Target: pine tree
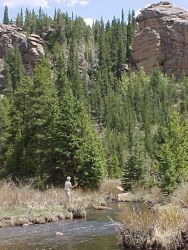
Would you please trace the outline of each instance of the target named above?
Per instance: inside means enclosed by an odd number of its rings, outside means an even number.
[[[25,73],[25,68],[22,61],[22,57],[20,53],[19,49],[17,46],[13,49],[8,49],[7,52],[5,59],[7,65],[7,69],[9,72],[11,76],[12,88],[14,91],[16,88],[19,84],[22,78],[24,77]]]
[[[82,82],[79,68],[78,51],[78,46],[76,38],[74,34],[73,34],[71,38],[69,55],[68,66],[68,78],[71,83],[71,86],[74,96],[80,100],[83,100],[84,96],[84,90]]]
[[[55,182],[57,184],[61,184],[63,179],[68,175],[78,178],[79,185],[86,188],[96,188],[99,184],[103,177],[105,161],[102,155],[102,150],[100,142],[91,126],[91,123],[88,117],[79,101],[74,97],[72,91],[69,89],[62,100],[60,108],[60,113],[56,123],[55,135],[57,136],[55,149],[56,163],[57,168],[49,168],[49,173],[48,174],[51,178],[51,182]]]
[[[6,167],[8,172],[13,174],[18,177],[37,177],[45,181],[46,177],[47,168],[53,166],[54,138],[54,125],[55,117],[58,113],[58,102],[54,84],[51,77],[50,67],[46,59],[43,59],[36,67],[33,73],[33,78],[23,78],[15,92],[13,106],[11,113],[11,134],[9,140],[9,149],[7,153],[7,158]]]
[[[107,46],[105,38],[105,33],[101,31],[101,34],[99,44],[99,64],[100,68],[99,72],[100,76],[101,92],[103,97],[106,96],[109,90],[109,86],[108,71],[108,59],[109,55],[107,50]]]
[[[23,27],[25,31],[29,34],[34,33],[36,33],[37,25],[37,15],[36,15],[34,10],[31,11],[26,8],[25,13],[25,18],[24,27]]]
[[[161,187],[163,191],[169,193],[173,191],[182,181],[187,181],[188,177],[187,170],[188,162],[187,158],[188,150],[188,139],[187,120],[185,121],[181,118],[177,111],[171,113],[167,123],[162,130],[162,138],[163,142],[160,147],[158,152],[159,168],[162,179]]]
[[[127,158],[127,161],[124,167],[123,172],[122,183],[125,190],[131,190],[134,184],[138,184],[143,185],[145,180],[145,176],[147,169],[147,155],[145,150],[144,141],[144,135],[142,131],[140,131],[138,127],[135,130],[133,137],[133,142],[131,147],[129,151],[129,154]]]
[[[103,179],[106,174],[106,162],[104,156],[104,152],[102,146],[102,144],[95,130],[87,113],[83,110],[81,114],[80,121],[81,119],[81,136],[82,136],[81,140],[80,147],[76,154],[79,160],[79,163],[77,171],[77,175],[79,183],[80,186],[84,188],[88,188],[92,190],[97,189],[100,185]]]
[[[90,100],[91,110],[93,117],[96,121],[99,126],[100,127],[103,123],[104,105],[104,100],[102,97],[101,87],[100,73],[98,72],[95,73],[97,74],[93,74],[91,78],[91,83],[90,96]]]
[[[64,52],[61,45],[57,41],[54,46],[53,52],[54,56],[54,59],[56,63],[56,77],[55,81],[58,92],[59,97],[61,97],[64,95],[67,88],[70,87],[70,84],[68,80],[67,73],[67,64],[64,56]]]
[[[128,62],[132,62],[132,45],[133,39],[135,35],[136,29],[137,27],[136,26],[135,15],[134,11],[129,11],[128,16],[127,33],[127,41],[126,45],[127,43],[126,54],[127,52],[126,56],[128,60]]]
[[[77,149],[78,151],[80,140],[80,128],[79,117],[81,110],[79,103],[73,96],[72,91],[67,89],[65,95],[61,98],[60,105],[59,113],[55,121],[55,127],[54,131],[55,135],[55,156],[54,165],[48,168],[49,181],[56,184],[62,184],[63,179],[65,179],[68,175],[72,176],[72,177],[76,175],[77,168],[78,164],[78,160],[75,156]]]
[[[0,177],[5,177],[3,176],[2,176],[5,171],[4,170],[4,161],[6,149],[6,145],[7,139],[9,135],[9,129],[10,121],[8,115],[10,107],[10,103],[8,99],[8,98],[4,97],[6,96],[0,95]]]
[[[3,91],[3,94],[8,97],[9,97],[11,101],[12,98],[13,92],[12,80],[11,79],[10,67],[6,62],[5,65],[5,87]]]
[[[23,13],[22,8],[20,14],[19,12],[16,18],[16,24],[17,26],[22,28],[23,26]]]
[[[8,10],[8,6],[6,5],[4,9],[4,15],[3,20],[3,24],[9,24],[9,19]]]
[[[27,78],[23,78],[15,92],[13,96],[13,103],[9,113],[10,119],[10,127],[9,131],[10,135],[7,141],[8,148],[6,154],[6,168],[7,174],[11,174],[18,177],[28,176],[33,177],[36,169],[33,163],[34,155],[30,155],[32,151],[28,152],[28,142],[30,135],[26,133],[29,131],[28,123],[29,125],[29,111],[31,107],[28,94],[30,90],[31,86],[31,81]]]

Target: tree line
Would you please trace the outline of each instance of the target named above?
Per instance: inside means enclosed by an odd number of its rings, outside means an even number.
[[[106,23],[102,19],[93,23],[92,27],[87,26],[81,17],[69,17],[67,13],[56,10],[53,18],[46,15],[40,7],[38,14],[26,8],[24,16],[22,10],[18,13],[14,23],[29,34],[36,33],[42,36],[46,35],[46,54],[34,68],[32,75],[28,75],[23,63],[19,47],[7,50],[5,75],[6,86],[0,98],[0,149],[1,153],[0,166],[0,175],[2,179],[10,174],[15,178],[28,179],[33,179],[38,187],[44,187],[48,184],[61,185],[63,180],[68,175],[78,178],[80,187],[93,189],[98,188],[103,178],[121,178],[125,190],[131,190],[134,185],[142,185],[146,187],[157,185],[165,192],[170,193],[183,181],[187,181],[187,162],[188,140],[187,136],[188,80],[184,77],[178,81],[163,74],[157,67],[151,75],[146,75],[144,70],[135,73],[125,71],[125,63],[130,69],[132,64],[131,45],[137,28],[135,18],[134,11],[130,11],[126,21],[122,9],[121,18],[114,18]],[[7,7],[5,7],[3,23],[8,24],[14,22],[9,20]]]

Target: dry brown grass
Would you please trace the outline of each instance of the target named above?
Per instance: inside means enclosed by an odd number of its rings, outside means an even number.
[[[173,193],[170,197],[172,203],[176,205],[178,205],[185,208],[188,208],[188,183],[182,183]]]
[[[120,193],[120,190],[117,188],[121,187],[121,180],[117,179],[107,179],[103,181],[100,187],[99,192],[100,193],[112,196],[114,196],[119,193]]]
[[[149,189],[147,189],[141,186],[135,186],[137,187],[133,187],[133,191],[132,192],[135,198],[135,200],[137,200],[150,201],[154,203],[158,202],[163,203],[166,199],[166,197],[164,196],[159,188],[160,187],[155,186]]]
[[[54,204],[60,204],[63,200],[64,202],[64,196],[65,196],[62,190],[60,189],[56,189],[52,188],[46,191],[41,192],[41,191],[33,189],[31,186],[17,186],[13,184],[15,183],[1,183],[0,188],[0,209],[2,210],[19,209],[25,210],[23,209],[42,208],[40,209],[45,208]]]
[[[121,242],[124,247],[132,247],[136,249],[147,249],[153,246],[155,246],[157,250],[162,246],[168,249],[175,249],[173,244],[179,244],[181,237],[181,232],[185,230],[187,223],[186,216],[182,208],[171,204],[162,206],[157,205],[152,209],[150,209],[145,205],[138,207],[130,207],[124,210],[123,211],[120,216],[120,220],[123,222],[123,226],[120,228],[121,236]],[[159,248],[156,247],[160,246]]]
[[[24,185],[17,186],[12,182],[8,183],[4,182],[0,182],[0,227],[20,225],[32,223],[43,223],[52,221],[56,221],[62,219],[71,218],[71,214],[65,209],[65,202],[64,204],[65,196],[63,190],[57,189],[52,188],[46,191],[42,192],[34,189],[30,186],[22,186]]]
[[[98,192],[83,192],[82,190],[78,190],[76,191],[72,191],[71,196],[70,203],[69,201],[70,209],[80,211],[88,209],[86,208],[91,208],[96,205],[99,205],[105,203],[105,195]]]
[[[80,190],[72,191],[70,200],[68,201],[65,193],[62,188],[51,188],[47,190],[42,191],[35,189],[28,185],[22,186],[24,185],[17,186],[12,183],[0,182],[0,219],[12,216],[16,217],[17,219],[21,217],[28,218],[42,217],[43,219],[47,217],[50,218],[51,215],[61,213],[60,217],[65,217],[61,214],[64,213],[67,218],[67,209],[73,211],[77,213],[84,211],[88,208],[102,203],[104,202],[104,196],[95,192],[83,192]]]

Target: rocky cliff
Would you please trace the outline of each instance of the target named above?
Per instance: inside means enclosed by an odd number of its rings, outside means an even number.
[[[44,49],[44,43],[42,39],[37,35],[36,34],[32,34],[28,37],[22,30],[22,29],[14,25],[8,25],[0,24],[0,88],[3,88],[4,70],[4,59],[6,54],[6,50],[9,48],[14,48],[12,47],[18,46],[22,56],[23,62],[28,72],[32,69],[40,57],[45,54]]]
[[[168,2],[161,2],[157,4],[153,4],[150,6],[141,10],[141,13],[137,16],[136,20],[138,23],[139,30],[136,35],[133,45],[133,60],[137,68],[143,67],[147,73],[151,73],[154,67],[157,65],[161,68],[161,70],[169,75],[174,75],[177,77],[184,75],[188,75],[188,11],[175,6]]]

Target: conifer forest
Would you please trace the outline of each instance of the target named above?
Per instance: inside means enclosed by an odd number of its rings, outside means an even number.
[[[0,95],[0,179],[10,176],[16,181],[32,181],[39,188],[44,188],[48,185],[61,186],[68,174],[78,181],[78,185],[85,189],[97,189],[104,178],[121,179],[125,191],[131,190],[134,185],[148,187],[159,186],[163,192],[170,193],[181,183],[188,180],[188,79],[183,76],[179,80],[165,75],[156,67],[150,76],[142,69],[138,71],[134,69],[131,52],[131,47],[137,28],[134,11],[130,11],[126,18],[123,9],[120,18],[115,18],[105,23],[103,19],[93,22],[92,27],[86,25],[83,19],[77,16],[70,16],[60,10],[55,10],[54,16],[50,17],[40,8],[37,14],[34,10],[19,11],[14,21],[9,19],[7,6],[4,8],[3,24],[15,24],[28,34],[36,34],[43,37],[46,32],[45,56],[41,58],[32,70],[28,71],[23,63],[19,48],[16,46],[7,50],[5,61],[5,87]]]

